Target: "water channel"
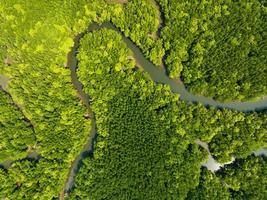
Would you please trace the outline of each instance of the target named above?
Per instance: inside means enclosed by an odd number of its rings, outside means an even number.
[[[68,55],[68,61],[67,65],[71,70],[71,79],[74,86],[79,96],[86,107],[88,111],[88,117],[92,122],[92,128],[88,141],[85,145],[82,152],[78,156],[73,163],[64,187],[65,192],[69,192],[73,186],[74,182],[74,178],[79,170],[82,160],[85,157],[89,154],[93,152],[93,144],[96,138],[96,126],[95,117],[90,107],[90,99],[88,95],[84,93],[82,85],[79,81],[76,73],[77,69],[78,62],[76,56],[79,45],[80,40],[86,32],[91,32],[102,28],[106,28],[114,30],[120,33],[124,42],[126,43],[127,47],[131,50],[136,61],[138,65],[142,67],[150,76],[153,81],[170,86],[172,92],[180,94],[180,100],[193,103],[200,103],[204,105],[209,107],[224,108],[232,109],[243,112],[259,111],[263,110],[267,108],[267,98],[258,101],[252,102],[234,102],[224,103],[216,101],[211,98],[193,94],[189,92],[181,81],[173,80],[168,77],[165,72],[164,68],[156,66],[147,59],[139,48],[117,28],[112,24],[110,22],[106,22],[101,25],[94,23],[90,25],[87,31],[77,36],[74,41],[74,45],[71,51]],[[199,141],[197,143],[204,148],[209,152],[209,159],[207,163],[203,163],[203,166],[205,166],[212,171],[218,170],[223,165],[216,162],[212,157],[208,149],[208,145]],[[0,74],[0,85],[6,90],[8,79]],[[263,154],[267,157],[267,150],[262,149],[254,153],[257,155]]]
[[[210,97],[200,96],[202,95],[196,95],[189,92],[184,85],[180,80],[175,80],[171,79],[167,76],[165,72],[165,68],[160,67],[156,66],[146,58],[140,49],[128,38],[121,33],[119,29],[109,22],[107,22],[99,26],[95,24],[90,27],[89,32],[94,26],[94,30],[101,28],[106,28],[114,30],[120,33],[123,39],[127,46],[133,53],[135,59],[140,66],[147,72],[148,72],[152,80],[158,83],[169,85],[173,93],[178,93],[180,96],[180,100],[195,103],[200,103],[206,106],[221,108],[225,108],[232,109],[243,112],[258,111],[262,110],[267,108],[267,97],[254,102],[229,102],[225,103],[216,101]]]
[[[90,108],[90,99],[88,95],[84,93],[82,89],[82,85],[79,81],[76,74],[78,62],[76,56],[78,49],[80,40],[84,34],[104,28],[111,29],[117,31],[121,35],[123,40],[127,46],[132,52],[138,66],[142,67],[150,76],[152,80],[158,83],[169,85],[173,93],[178,93],[180,96],[180,100],[195,103],[200,103],[206,106],[221,108],[228,108],[244,112],[259,111],[267,108],[267,99],[263,99],[256,102],[239,102],[223,103],[215,101],[211,98],[192,94],[193,93],[188,92],[182,82],[170,79],[166,74],[164,68],[156,66],[147,59],[139,48],[117,28],[110,22],[106,22],[101,25],[94,23],[89,26],[87,31],[83,33],[78,35],[74,40],[75,44],[68,56],[68,66],[71,70],[72,82],[82,100],[92,115],[93,129],[92,127],[91,135],[83,151],[76,159],[72,166],[67,183],[65,187],[65,192],[70,192],[74,182],[74,178],[79,170],[80,164],[82,159],[84,158],[85,152],[93,152],[93,140],[96,136],[96,124],[95,119],[93,113]],[[211,155],[207,144],[197,140],[197,144],[198,144],[207,150],[209,154],[209,158],[207,163],[203,163],[203,166],[206,166],[209,170],[214,171],[218,170],[219,168],[228,163],[221,164],[216,162]],[[262,149],[262,153],[266,156],[266,150]],[[230,163],[235,160],[233,159]]]

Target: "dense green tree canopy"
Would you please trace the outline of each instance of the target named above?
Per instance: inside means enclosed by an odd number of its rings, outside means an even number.
[[[236,1],[228,0],[219,0],[215,1],[209,0],[201,1],[179,0],[158,0],[163,9],[164,13],[166,26],[164,27],[161,35],[164,41],[164,46],[167,53],[166,63],[169,74],[173,79],[182,76],[183,81],[190,90],[195,93],[213,97],[219,100],[244,100],[251,99],[267,94],[267,69],[266,52],[267,48],[266,39],[266,6],[262,0],[240,0]]]
[[[64,179],[58,177],[66,176],[66,174],[63,174],[67,165],[61,162],[51,161],[42,159],[38,161],[26,160],[20,161],[13,163],[7,172],[1,169],[0,170],[0,182],[1,180],[0,189],[0,198],[7,199],[39,199],[43,200],[50,199],[54,199],[59,196],[58,191],[62,190],[62,186],[64,183]]]
[[[112,17],[112,21],[116,26],[120,28],[123,33],[128,36],[142,49],[144,53],[151,61],[157,65],[160,65],[162,62],[162,58],[164,55],[164,50],[162,46],[162,40],[158,36],[158,31],[161,21],[160,14],[158,9],[155,4],[151,3],[153,0],[131,0],[121,9],[114,9]]]
[[[96,115],[96,120],[98,128],[98,138],[93,156],[84,161],[84,165],[78,175],[75,188],[71,195],[72,199],[82,199],[86,198],[99,199],[107,198],[112,199],[170,199],[175,198],[184,199],[189,191],[198,185],[200,173],[200,165],[205,161],[207,154],[194,144],[197,138],[210,143],[212,153],[222,162],[231,160],[232,157],[240,157],[244,158],[250,154],[252,150],[266,145],[266,122],[264,114],[247,114],[226,110],[208,109],[200,105],[189,105],[179,101],[177,95],[172,94],[169,87],[153,83],[147,74],[137,67],[131,58],[132,53],[128,50],[119,33],[104,28],[85,35],[81,42],[78,56],[79,62],[78,75],[84,86],[84,90],[92,97],[92,108]],[[240,142],[240,137],[243,137],[245,142]],[[249,121],[253,119],[254,123],[250,125]],[[258,128],[254,127],[257,123]]]
[[[218,171],[214,174],[203,168],[201,174],[199,185],[195,189],[190,192],[187,199],[211,199],[209,200],[226,199],[240,200],[243,199],[253,199],[262,200],[266,199],[267,195],[266,189],[267,181],[267,177],[266,173],[267,169],[267,157],[256,157],[252,155],[245,159],[237,160],[232,164],[225,166],[225,168]]]
[[[227,109],[220,109],[186,102],[179,100],[179,94],[174,94],[168,85],[155,83],[138,63],[118,32],[105,28],[87,33],[86,29],[94,22],[99,24],[109,21],[138,46],[147,58],[157,65],[161,65],[164,58],[170,77],[182,77],[186,85],[194,92],[222,100],[243,100],[256,97],[266,93],[265,25],[266,11],[264,2],[259,0],[239,1],[221,1],[127,0],[50,0],[46,1],[34,0],[9,0],[0,2],[0,73],[9,79],[5,92],[0,89],[0,199],[64,199],[64,189],[75,160],[81,152],[88,139],[94,117],[90,118],[91,108],[94,113],[98,136],[94,144],[94,152],[83,160],[83,164],[77,170],[74,187],[67,196],[71,199],[225,199],[266,199],[266,158],[251,156],[252,151],[262,148],[267,148],[267,126],[266,111],[245,113]],[[212,155],[221,163],[237,158],[235,163],[228,166],[213,174],[200,166],[207,161],[207,151],[195,143],[198,139],[207,143]],[[76,75],[81,83],[83,90],[90,98],[90,108],[85,106],[74,82]],[[73,70],[76,64],[73,55],[78,58],[78,70]],[[36,158],[27,155],[32,152],[39,154]],[[83,32],[81,41],[76,36]],[[72,48],[75,42],[79,49]],[[5,164],[12,160],[9,166]]]
[[[1,112],[0,119],[0,163],[11,159],[14,160],[26,157],[28,151],[29,152],[34,151],[35,145],[35,134],[32,126],[23,115],[18,108],[13,102],[9,95],[0,88],[0,114]]]
[[[128,59],[131,54],[117,32],[111,30],[103,29],[86,35],[82,40],[78,55],[79,61],[78,73],[87,93],[89,93],[93,101],[92,107],[95,113],[98,130],[98,137],[93,157],[86,160],[84,166],[78,176],[77,183],[74,191],[71,195],[71,199],[84,199],[88,198],[97,199],[158,199],[185,198],[188,191],[196,185],[201,163],[206,155],[203,150],[195,144],[191,144],[188,138],[177,132],[175,124],[176,120],[165,115],[169,108],[177,106],[178,96],[171,93],[169,88],[156,85],[149,79],[147,74],[143,75],[140,71],[135,69],[133,61]]]
[[[36,168],[34,163],[30,163],[27,167],[22,164],[21,169],[27,178],[23,180],[23,186],[14,193],[10,192],[14,190],[15,181],[7,181],[9,186],[0,189],[0,194],[5,196],[9,199],[28,199],[33,196],[37,199],[51,199],[57,197],[59,192],[63,189],[65,179],[67,179],[68,172],[72,162],[80,151],[87,138],[90,131],[90,121],[84,117],[87,112],[80,100],[71,82],[70,70],[66,68],[67,54],[73,44],[73,36],[85,28],[82,23],[84,14],[80,13],[79,10],[85,12],[83,1],[79,4],[75,1],[27,1],[13,0],[0,2],[0,27],[1,31],[0,42],[0,73],[10,78],[7,90],[14,102],[19,108],[13,106],[10,99],[1,95],[1,124],[0,129],[1,137],[1,154],[7,152],[3,159],[20,159],[27,156],[27,152],[33,148],[45,159],[40,162],[44,165]],[[55,173],[56,181],[50,180],[48,173]],[[7,174],[7,180],[11,175],[12,165]],[[19,170],[15,176],[24,176]],[[25,119],[29,120],[33,126],[32,128]],[[32,182],[37,182],[29,189],[25,189],[31,186]],[[2,146],[8,149],[2,151]],[[41,178],[44,184],[40,184]],[[27,174],[31,172],[36,175]],[[86,22],[90,22],[89,17]]]

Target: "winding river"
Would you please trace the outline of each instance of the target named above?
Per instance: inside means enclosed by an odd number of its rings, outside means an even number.
[[[74,45],[68,55],[68,60],[67,67],[71,69],[71,79],[72,83],[84,105],[86,106],[88,113],[88,120],[92,120],[92,128],[88,133],[89,137],[87,142],[84,146],[82,151],[76,158],[72,164],[67,180],[66,180],[63,193],[69,193],[73,187],[75,178],[80,168],[83,159],[93,153],[93,149],[97,134],[95,115],[94,114],[90,107],[90,98],[83,90],[83,86],[79,81],[76,73],[78,64],[76,56],[79,46],[80,40],[87,32],[91,32],[102,28],[106,28],[114,30],[119,33],[127,46],[132,52],[137,64],[143,68],[150,76],[153,81],[157,83],[168,85],[173,93],[178,93],[180,96],[180,100],[192,103],[200,103],[208,107],[225,108],[231,109],[243,112],[261,111],[267,109],[267,98],[262,99],[254,102],[231,102],[225,103],[216,101],[210,97],[207,97],[190,93],[181,81],[171,79],[166,75],[165,68],[156,66],[146,58],[139,47],[138,47],[117,28],[111,22],[106,22],[101,25],[94,23],[89,26],[87,31],[76,36],[74,40]],[[210,153],[207,144],[198,140],[195,142],[207,150],[209,154],[209,158],[207,163],[203,163],[210,171],[215,171],[224,165],[216,162]],[[8,87],[9,78],[0,74],[0,85],[5,91]],[[254,152],[256,155],[263,155],[267,156],[267,150],[263,149]],[[7,168],[11,165],[12,161],[7,161],[0,165],[0,167]],[[33,153],[27,156],[27,158],[31,158],[38,159],[38,155]],[[153,1],[155,5],[158,5]]]
[[[142,67],[150,76],[152,80],[158,83],[169,85],[173,93],[178,93],[180,96],[180,100],[193,103],[200,103],[206,106],[221,108],[225,108],[232,109],[243,112],[259,111],[263,110],[267,108],[267,98],[260,100],[256,102],[237,102],[223,103],[215,101],[211,98],[193,94],[187,91],[187,90],[182,82],[170,79],[166,74],[164,68],[156,66],[145,57],[140,49],[128,38],[117,28],[110,22],[106,22],[101,25],[95,23],[91,24],[85,32],[78,35],[74,40],[74,45],[71,51],[68,55],[68,62],[67,66],[71,69],[71,76],[72,82],[80,97],[84,104],[90,112],[90,117],[92,121],[93,125],[89,139],[83,150],[73,163],[69,175],[68,179],[65,185],[65,192],[70,192],[74,184],[74,179],[76,175],[79,170],[82,160],[89,153],[93,153],[93,145],[96,138],[96,124],[95,117],[90,107],[90,99],[88,95],[84,93],[82,85],[79,81],[77,75],[77,70],[78,62],[76,57],[79,46],[80,39],[87,33],[98,30],[102,28],[106,28],[114,30],[119,33],[129,49],[131,50],[136,61],[138,65]],[[224,165],[216,162],[211,155],[208,148],[207,144],[200,141],[196,142],[204,148],[209,152],[209,159],[207,163],[203,163],[203,166],[205,166],[212,171],[217,170]],[[256,152],[259,152],[267,156],[266,151],[263,149]]]
[[[151,78],[154,82],[169,85],[173,93],[178,93],[180,96],[180,100],[193,103],[200,103],[208,107],[225,108],[231,109],[243,112],[251,112],[256,111],[256,112],[267,109],[267,98],[262,99],[254,102],[229,102],[225,103],[216,101],[210,97],[200,96],[202,95],[196,95],[189,92],[181,81],[170,79],[166,74],[164,68],[156,66],[145,57],[140,48],[139,48],[128,38],[116,27],[110,22],[106,22],[101,25],[95,23],[91,24],[86,32],[91,32],[102,28],[106,28],[114,30],[119,33],[129,49],[133,52],[133,55],[137,63],[149,74]],[[75,39],[75,44],[71,54],[69,54],[68,59],[68,63],[75,63],[71,65],[70,65],[72,73],[73,83],[78,90],[80,95],[83,93],[82,88],[82,84],[78,80],[76,76],[76,65],[77,61],[75,56],[76,56],[75,52],[77,51],[79,44],[80,39],[85,33],[78,35]],[[88,102],[88,98],[84,103]],[[86,96],[85,94],[80,96]]]
[[[254,102],[234,102],[224,103],[216,101],[211,98],[193,94],[189,92],[181,81],[173,80],[168,77],[165,72],[164,68],[156,66],[145,57],[140,49],[128,38],[117,28],[110,22],[106,22],[101,25],[94,23],[89,26],[88,30],[81,34],[76,37],[74,41],[74,45],[68,55],[68,61],[67,65],[71,70],[71,79],[74,86],[77,91],[79,96],[86,107],[88,111],[88,117],[92,122],[92,128],[88,141],[85,145],[82,152],[76,158],[71,167],[68,178],[65,183],[64,192],[70,192],[73,186],[74,182],[74,178],[79,170],[82,160],[87,156],[93,152],[93,145],[96,138],[96,123],[94,114],[90,107],[90,99],[88,95],[84,93],[82,85],[79,81],[76,73],[77,69],[78,62],[76,56],[79,45],[80,40],[87,32],[91,32],[102,28],[106,28],[111,29],[117,31],[121,35],[123,40],[126,44],[129,49],[133,52],[133,55],[138,65],[139,65],[149,74],[151,78],[154,82],[169,85],[173,93],[178,93],[180,96],[180,100],[192,103],[200,103],[208,107],[225,108],[231,109],[243,112],[261,111],[267,108],[267,98]],[[207,167],[213,171],[218,169],[221,165],[215,162],[211,155],[209,153],[209,161],[203,165]],[[0,74],[0,84],[5,90],[7,87],[7,83],[8,79]],[[262,154],[267,155],[267,150],[260,150],[254,153]],[[208,150],[207,145],[203,143],[198,144]]]
[[[147,72],[148,72],[152,80],[158,83],[169,85],[173,93],[178,93],[180,96],[180,100],[188,102],[196,103],[200,103],[206,106],[221,108],[225,108],[232,109],[243,112],[259,111],[263,110],[267,108],[267,98],[265,98],[255,102],[234,102],[224,103],[216,101],[213,98],[193,94],[189,92],[181,81],[174,80],[169,78],[166,74],[164,68],[156,66],[145,57],[140,49],[128,38],[117,28],[112,24],[109,21],[99,26],[96,24],[94,24],[89,27],[89,31],[96,30],[102,28],[106,28],[114,30],[120,33],[123,39],[127,46],[133,53],[135,59],[140,66]]]
[[[86,157],[93,153],[93,149],[94,145],[93,144],[96,139],[97,135],[96,128],[96,123],[95,116],[90,106],[90,99],[89,95],[84,92],[83,89],[82,83],[78,80],[77,72],[78,60],[76,59],[77,51],[79,47],[80,40],[84,35],[86,32],[77,35],[74,40],[74,45],[68,55],[67,66],[71,71],[71,79],[72,83],[85,107],[86,107],[88,114],[87,118],[91,120],[91,124],[92,124],[91,130],[89,133],[89,137],[81,152],[76,158],[72,164],[69,174],[64,186],[64,191],[62,191],[62,197],[59,199],[64,199],[64,193],[69,193],[71,190],[74,184],[74,179],[80,168],[82,163],[82,160]]]

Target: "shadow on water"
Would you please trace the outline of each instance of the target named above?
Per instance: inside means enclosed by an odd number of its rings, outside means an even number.
[[[162,29],[165,27],[165,19],[164,12],[163,12],[161,7],[157,1],[155,0],[150,0],[150,1],[152,4],[153,5],[156,7],[159,12],[159,25],[157,31],[157,38],[160,38]]]
[[[267,149],[260,149],[252,152],[257,156],[262,156],[262,155],[267,157]]]
[[[13,164],[19,162],[28,161],[37,162],[42,158],[41,155],[40,155],[36,152],[31,152],[25,157],[20,159],[14,160],[7,160],[2,163],[0,163],[0,168],[4,169],[6,172],[12,165]]]
[[[235,159],[233,157],[232,160],[230,162],[226,163],[219,163],[215,160],[211,154],[207,143],[203,142],[199,140],[197,140],[196,143],[197,144],[203,148],[208,152],[208,160],[207,162],[202,164],[202,166],[207,168],[209,170],[213,172],[217,171],[218,170],[224,166],[224,165],[232,163]]]

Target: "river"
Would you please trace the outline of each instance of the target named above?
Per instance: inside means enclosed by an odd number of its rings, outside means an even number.
[[[87,118],[92,121],[91,122],[91,129],[89,132],[89,136],[87,140],[87,142],[84,146],[82,151],[80,153],[75,159],[72,164],[66,181],[65,182],[64,188],[61,194],[61,195],[60,199],[64,199],[64,193],[69,193],[73,187],[74,183],[74,179],[80,168],[82,163],[82,160],[86,157],[93,153],[93,148],[94,140],[95,142],[97,136],[96,127],[96,123],[95,116],[90,106],[90,99],[89,95],[84,92],[83,89],[82,83],[78,80],[77,71],[78,61],[76,57],[78,48],[79,48],[80,39],[83,37],[86,32],[83,33],[79,34],[75,37],[74,41],[74,45],[71,50],[68,54],[67,59],[67,67],[70,68],[71,72],[71,80],[74,88],[77,92],[77,94],[83,103],[87,110],[88,114]]]
[[[68,55],[68,62],[67,66],[71,69],[71,78],[73,85],[82,101],[86,107],[88,111],[90,120],[92,121],[92,129],[89,135],[88,141],[85,145],[82,152],[79,154],[73,163],[69,173],[68,179],[66,181],[64,189],[65,192],[69,192],[73,186],[74,182],[74,178],[79,170],[80,165],[84,157],[93,152],[93,144],[96,137],[96,126],[95,117],[90,107],[90,99],[88,95],[84,93],[82,85],[79,81],[76,73],[77,67],[78,62],[76,56],[79,45],[80,39],[88,32],[94,31],[102,28],[106,28],[114,30],[120,33],[124,42],[126,43],[127,47],[131,50],[136,61],[150,76],[154,82],[169,85],[172,92],[180,94],[180,100],[192,103],[200,103],[204,105],[209,107],[224,108],[232,109],[243,112],[260,111],[267,108],[267,98],[254,102],[234,102],[224,103],[216,101],[211,98],[193,94],[189,92],[181,81],[173,80],[168,77],[165,72],[165,68],[156,66],[145,57],[140,49],[128,38],[117,28],[110,22],[106,22],[101,25],[94,23],[90,25],[87,31],[77,36],[74,41],[75,43],[71,51]],[[222,165],[215,162],[209,152],[209,162],[202,164],[213,171],[218,169]],[[8,78],[4,76],[0,75],[0,84],[5,90],[7,87]],[[266,154],[266,150],[261,150],[263,154],[267,155]],[[208,150],[204,143],[200,146],[202,146]]]
[[[136,61],[138,65],[144,69],[150,76],[153,81],[157,83],[165,84],[170,86],[172,92],[180,94],[180,100],[192,103],[200,103],[206,106],[221,108],[225,108],[232,109],[243,112],[260,111],[267,108],[267,99],[263,99],[255,102],[237,102],[223,103],[216,101],[211,98],[193,94],[187,91],[184,85],[181,81],[173,80],[168,77],[165,72],[164,67],[156,66],[145,57],[140,49],[128,38],[117,28],[110,22],[106,22],[101,25],[95,23],[91,24],[85,32],[78,35],[74,40],[74,45],[71,51],[68,55],[68,62],[67,66],[71,69],[71,76],[72,82],[80,97],[84,104],[90,112],[93,125],[89,139],[83,150],[74,161],[70,170],[69,176],[66,182],[65,187],[65,192],[70,192],[74,184],[74,179],[76,175],[79,170],[82,159],[89,153],[87,152],[93,153],[93,148],[94,140],[96,137],[96,126],[95,117],[90,107],[90,99],[88,95],[84,93],[82,83],[80,83],[76,74],[78,62],[76,57],[79,46],[80,39],[88,32],[96,31],[102,28],[106,28],[114,30],[119,33],[129,49],[131,50]],[[209,159],[207,163],[203,163],[203,166],[205,166],[212,171],[217,170],[225,164],[220,164],[215,161],[209,152],[207,144],[200,145],[205,148],[209,153]]]
[[[263,110],[267,108],[267,98],[262,99],[254,102],[233,102],[225,103],[216,101],[212,98],[193,94],[188,91],[180,80],[175,80],[171,79],[166,75],[165,68],[160,67],[155,65],[147,59],[139,48],[117,28],[110,22],[106,22],[101,25],[94,24],[90,26],[89,31],[92,31],[92,27],[94,30],[102,28],[106,28],[114,30],[120,33],[123,39],[127,46],[133,53],[135,59],[140,66],[149,74],[151,78],[154,82],[169,85],[173,93],[178,93],[180,96],[180,100],[188,102],[196,103],[200,103],[206,106],[221,108],[225,108],[232,109],[243,112],[259,111]]]

